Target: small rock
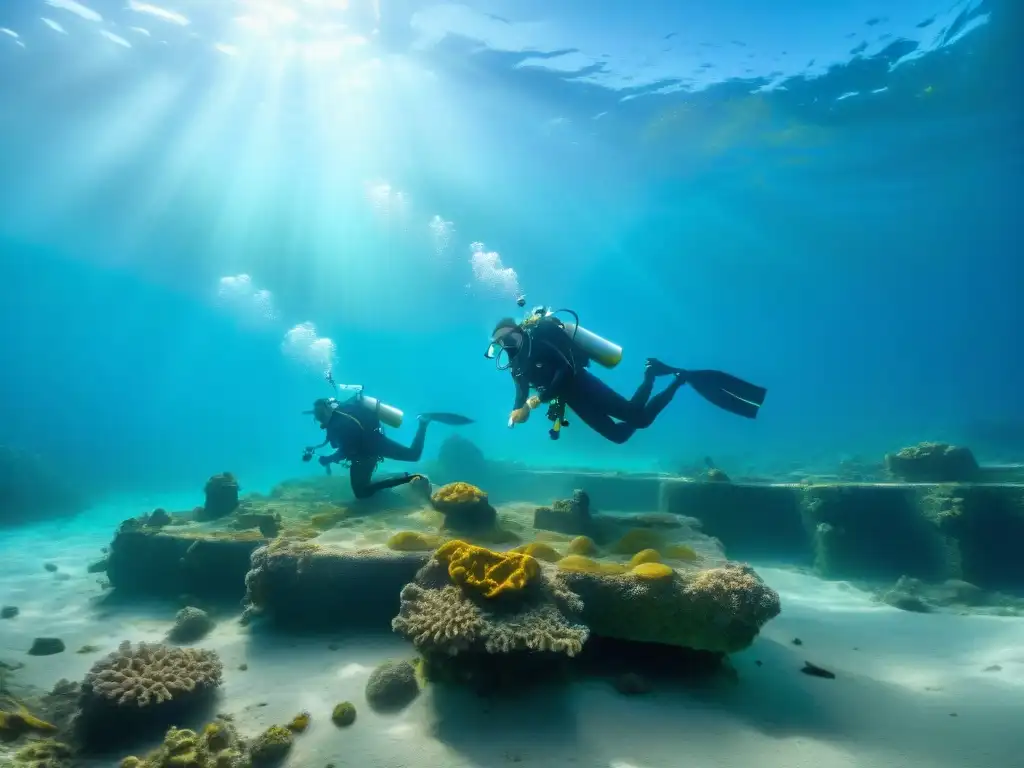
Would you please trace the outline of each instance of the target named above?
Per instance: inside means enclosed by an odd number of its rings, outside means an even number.
[[[352,725],[356,719],[356,710],[353,704],[349,702],[341,702],[334,707],[331,718],[335,725],[339,727],[346,727]]]
[[[241,671],[247,671],[248,669],[248,665],[244,663],[243,663],[238,666],[238,670]]]
[[[652,687],[649,681],[644,677],[635,673],[626,673],[616,677],[613,682],[613,685],[620,694],[627,695],[643,695],[651,692]]]
[[[807,661],[801,669],[801,672],[807,675],[818,677],[825,679],[835,679],[836,677],[835,673]]]
[[[7,605],[0,608],[0,619],[12,619],[18,616],[20,612],[18,606]]]
[[[375,711],[384,712],[397,711],[409,705],[419,695],[419,687],[414,666],[408,661],[386,661],[372,671],[366,685],[365,694],[368,702]]]
[[[761,667],[763,664],[764,663],[760,660],[755,660],[755,665],[759,667]]]
[[[982,671],[989,672],[998,672],[1002,670],[1001,665],[995,664],[987,667]]]
[[[185,607],[176,613],[175,622],[167,636],[170,641],[180,643],[193,642],[200,639],[210,632],[215,626],[214,622],[205,611],[194,607]]]
[[[51,563],[45,563],[44,568],[45,570],[52,573],[57,572],[58,568],[55,564]]]
[[[65,649],[65,645],[63,641],[58,638],[53,638],[39,637],[34,639],[31,647],[27,653],[33,656],[47,656],[62,653]]]
[[[82,654],[89,654],[98,652],[100,649],[100,647],[95,645],[86,644],[79,648],[75,653]]]
[[[794,639],[790,642],[794,645],[799,646],[803,644],[803,643],[801,639],[797,637],[798,638],[792,638]]]

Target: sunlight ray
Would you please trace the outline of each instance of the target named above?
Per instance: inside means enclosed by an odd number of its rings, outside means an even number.
[[[234,66],[229,59],[221,70],[220,77],[208,86],[205,100],[174,143],[164,153],[165,162],[154,173],[152,182],[145,190],[141,190],[134,220],[125,226],[125,234],[129,241],[145,236],[159,215],[186,184],[194,183],[195,177],[214,172],[218,140],[224,132],[235,127],[227,123],[229,111],[236,104],[246,76],[244,68]]]
[[[68,143],[52,157],[52,166],[60,176],[59,184],[55,180],[45,175],[23,202],[27,211],[42,219],[36,225],[45,227],[55,219],[68,217],[78,202],[121,164],[133,160],[146,145],[154,130],[174,113],[188,82],[183,76],[164,73],[153,75],[136,84],[133,92],[114,103],[112,110],[105,110],[91,117],[87,124],[76,131],[76,140]]]
[[[241,63],[249,70],[249,82],[258,82],[259,93],[247,92],[246,96],[254,96],[258,99],[250,113],[248,101],[237,105],[231,120],[239,135],[232,143],[229,157],[223,159],[233,169],[226,181],[226,193],[210,238],[212,253],[230,255],[230,251],[248,255],[257,228],[252,226],[261,210],[278,203],[288,192],[277,183],[281,148],[279,144],[279,121],[281,117],[282,84],[288,71],[282,62],[261,62],[253,57]]]

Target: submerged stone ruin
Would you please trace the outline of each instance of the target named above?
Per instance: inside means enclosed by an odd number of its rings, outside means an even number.
[[[873,585],[882,601],[907,611],[966,609],[1018,614],[1024,605],[1013,593],[1024,593],[1024,562],[1017,553],[1024,536],[1024,478],[993,474],[962,449],[927,443],[886,458],[884,481],[735,482],[717,468],[692,477],[546,471],[476,464],[475,473],[494,478],[496,494],[460,480],[435,488],[428,503],[390,492],[363,503],[350,500],[344,477],[287,481],[267,495],[238,495],[237,481],[226,473],[210,479],[205,506],[177,513],[159,509],[120,524],[104,557],[88,569],[105,577],[111,599],[159,599],[175,601],[177,614],[202,617],[204,630],[186,636],[199,646],[212,623],[199,605],[241,610],[242,633],[268,625],[293,634],[324,631],[393,632],[408,641],[409,659],[391,661],[372,676],[366,699],[376,711],[400,710],[426,685],[467,686],[497,697],[527,685],[625,673],[615,688],[636,693],[651,689],[641,670],[662,677],[670,670],[712,674],[749,645],[783,607],[778,596],[746,561],[810,568],[822,576]],[[248,739],[229,721],[213,719],[204,731],[182,729],[181,712],[214,703],[222,670],[216,654],[200,647],[125,645],[97,665],[80,684],[62,681],[36,715],[26,708],[7,711],[1,721],[46,736],[64,757],[120,741],[123,722],[167,732],[163,745],[146,758],[126,758],[122,765],[248,766],[284,756],[309,722],[309,712]],[[342,701],[331,718],[338,728],[355,724],[355,707]],[[525,495],[548,500],[543,504],[510,501]]]

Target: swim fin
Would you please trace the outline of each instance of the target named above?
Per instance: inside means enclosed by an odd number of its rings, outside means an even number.
[[[740,416],[752,419],[756,418],[767,392],[765,388],[750,383],[724,372],[715,370],[689,370],[681,373],[692,388],[705,399],[718,407]]]
[[[458,414],[445,412],[430,412],[419,415],[422,419],[439,423],[451,426],[462,426],[474,423],[475,420]]]

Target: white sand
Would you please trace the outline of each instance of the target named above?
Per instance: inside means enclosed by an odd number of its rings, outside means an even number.
[[[758,570],[782,596],[783,611],[749,650],[733,658],[740,680],[703,691],[661,686],[648,696],[625,698],[600,680],[503,703],[484,702],[468,693],[428,691],[403,714],[376,716],[365,705],[363,690],[370,668],[387,657],[408,654],[409,649],[398,637],[322,637],[297,639],[245,631],[227,617],[201,645],[221,653],[226,674],[219,711],[233,713],[241,728],[249,733],[308,709],[315,719],[308,733],[298,737],[288,767],[319,768],[329,763],[366,768],[487,768],[517,763],[534,768],[920,768],[1024,768],[1024,619],[907,613],[876,604],[852,587],[766,567]],[[0,660],[24,662],[14,681],[49,688],[58,678],[81,679],[91,664],[122,640],[160,640],[169,626],[174,608],[96,609],[89,599],[101,594],[96,577],[85,572],[122,518],[156,505],[150,502],[125,508],[108,507],[75,521],[0,532],[0,604],[18,605],[22,614],[0,624]],[[353,700],[360,714],[354,727],[340,731],[328,721],[330,709],[340,700]],[[48,658],[24,654],[35,636],[61,637],[68,651]],[[835,681],[808,677],[798,671],[805,659],[836,672]],[[102,647],[100,654],[77,654],[74,650],[87,643]],[[44,571],[46,561],[59,566],[58,574]]]

